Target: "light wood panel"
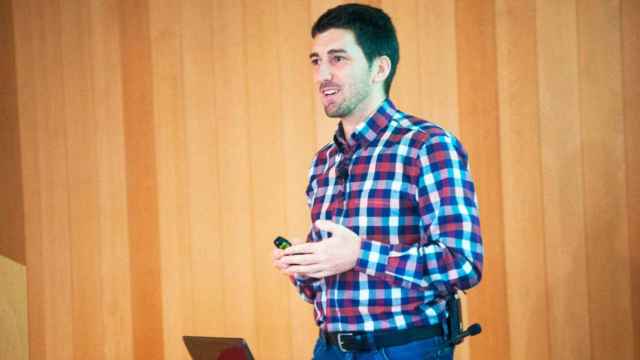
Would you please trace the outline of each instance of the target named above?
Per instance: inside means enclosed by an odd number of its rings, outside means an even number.
[[[126,160],[123,115],[122,70],[119,31],[119,3],[115,0],[100,2],[92,2],[90,12],[91,23],[92,77],[93,91],[92,102],[96,118],[97,176],[99,219],[98,223],[99,241],[97,262],[101,265],[99,279],[102,301],[101,318],[103,330],[103,345],[104,359],[113,360],[118,359],[129,360],[133,359],[133,342],[130,261],[128,234],[127,188],[125,174]]]
[[[405,109],[421,109],[420,105],[422,81],[421,70],[423,69],[418,65],[420,61],[420,47],[418,42],[418,38],[420,34],[418,30],[418,23],[419,19],[414,15],[418,13],[419,2],[414,0],[404,1],[396,1],[382,0],[381,5],[393,20],[397,31],[399,44],[402,44],[400,51],[401,52],[400,61],[403,66],[399,66],[395,75],[390,94],[398,107]]]
[[[45,335],[44,344],[47,352],[39,355],[48,359],[61,358],[74,358],[73,323],[73,309],[71,265],[72,258],[71,249],[69,202],[69,177],[67,163],[68,156],[65,102],[64,90],[60,86],[64,83],[62,43],[61,38],[61,17],[60,4],[57,0],[44,4],[33,4],[34,16],[42,20],[42,26],[38,27],[36,35],[41,44],[37,46],[36,57],[40,60],[38,77],[41,82],[38,87],[38,97],[42,102],[38,110],[37,119],[38,165],[40,169],[39,187],[41,191],[40,207],[44,211],[39,224],[42,230],[41,247],[43,266],[42,278],[38,279],[44,286],[43,309],[42,311]]]
[[[575,1],[562,2],[542,0],[537,2],[538,67],[540,113],[540,125],[543,177],[545,238],[549,305],[549,334],[552,359],[591,359],[589,333],[590,319],[587,290],[588,286],[584,231],[585,221],[584,217],[582,145],[578,90],[577,45],[577,30]],[[568,325],[573,331],[566,331]]]
[[[289,321],[286,292],[288,285],[281,275],[273,271],[270,256],[273,247],[272,240],[284,226],[284,182],[274,178],[280,178],[284,171],[284,162],[273,162],[272,159],[286,159],[282,141],[283,128],[281,117],[281,97],[287,95],[280,91],[273,91],[274,85],[279,82],[279,52],[278,16],[266,16],[279,9],[272,9],[272,4],[265,2],[256,3],[246,2],[244,21],[246,32],[246,74],[248,82],[247,95],[249,100],[247,108],[249,120],[248,133],[250,160],[251,211],[248,215],[255,219],[251,234],[255,250],[254,286],[257,298],[261,300],[255,303],[257,341],[254,348],[266,358],[291,358],[290,346],[291,330],[288,325]],[[275,322],[273,314],[278,314]]]
[[[630,296],[630,278],[628,256],[629,247],[627,227],[624,141],[622,103],[621,24],[620,1],[578,1],[579,90],[582,125],[585,215],[588,220],[585,227],[589,289],[589,303],[591,326],[591,350],[594,358],[631,358],[633,353]]]
[[[149,26],[153,87],[153,126],[155,147],[154,162],[157,168],[158,190],[158,218],[161,266],[163,335],[165,347],[164,352],[165,359],[178,359],[184,356],[184,347],[181,337],[193,327],[192,323],[195,318],[192,307],[193,299],[191,265],[191,243],[189,233],[189,223],[188,182],[186,169],[187,159],[186,134],[184,114],[184,100],[182,50],[182,7],[180,1],[165,0],[149,3]]]
[[[455,3],[448,0],[437,0],[428,2],[418,1],[417,17],[421,20],[417,29],[418,33],[420,88],[420,96],[421,103],[418,114],[437,123],[459,136],[457,57],[455,11]]]
[[[71,300],[72,317],[66,321],[72,321],[73,335],[73,359],[103,359],[102,293],[100,280],[101,272],[99,237],[99,226],[97,152],[97,127],[95,113],[93,107],[93,94],[91,60],[91,33],[89,12],[90,8],[88,3],[80,1],[65,1],[60,4],[62,72],[64,88],[60,89],[64,96],[64,121],[57,124],[66,131],[65,145],[67,150],[66,158],[61,166],[66,167],[68,187],[66,191],[69,203],[68,208],[70,251],[71,260],[69,272],[72,287]]]
[[[183,50],[182,63],[184,102],[185,136],[187,181],[189,190],[186,195],[189,208],[189,233],[191,244],[191,268],[193,318],[189,334],[213,335],[224,333],[224,315],[221,311],[223,303],[222,261],[211,261],[222,254],[222,244],[214,239],[220,239],[220,212],[225,210],[220,207],[211,205],[220,203],[219,179],[224,172],[219,166],[218,151],[216,144],[218,128],[222,125],[215,118],[215,103],[211,97],[215,95],[214,66],[215,61],[213,27],[210,20],[214,15],[214,4],[210,1],[205,0],[196,2],[183,2],[182,13],[183,25],[181,45]]]
[[[279,81],[283,96],[280,97],[280,116],[282,123],[282,149],[284,157],[282,178],[284,195],[283,202],[285,213],[284,226],[275,230],[273,235],[281,234],[295,242],[303,242],[310,227],[305,193],[308,169],[311,159],[316,151],[316,130],[315,123],[309,120],[314,118],[314,106],[313,101],[316,90],[311,81],[312,76],[307,55],[310,42],[309,32],[299,30],[309,28],[311,23],[310,3],[306,2],[293,2],[286,0],[278,0],[277,23],[279,47],[278,56]],[[299,354],[309,354],[316,340],[316,324],[307,320],[314,315],[311,307],[300,299],[296,290],[281,278],[280,282],[285,284],[289,311],[289,346],[293,358]],[[302,96],[291,96],[298,93]]]
[[[272,237],[280,234],[302,242],[310,226],[304,196],[309,162],[317,149],[331,140],[337,121],[327,118],[318,103],[307,56],[310,44],[309,27],[323,11],[346,0],[266,1],[145,0],[59,1],[2,1],[3,18],[14,43],[2,42],[10,55],[2,59],[2,74],[15,81],[2,87],[4,158],[20,176],[4,177],[2,212],[17,216],[16,203],[24,210],[23,224],[1,225],[3,234],[17,234],[6,244],[19,249],[22,227],[27,263],[30,359],[188,359],[181,335],[236,336],[247,338],[258,359],[293,359],[309,357],[317,333],[310,305],[301,301],[287,279],[271,268]],[[639,29],[640,9],[635,1],[551,0],[496,0],[468,1],[372,0],[365,3],[383,7],[396,23],[402,54],[391,97],[403,110],[439,123],[460,137],[470,155],[472,172],[476,181],[486,253],[483,282],[466,296],[466,320],[483,323],[484,332],[456,350],[457,359],[634,359],[639,348],[638,244],[639,159]]]
[[[0,290],[3,295],[0,299],[0,333],[4,335],[0,339],[0,357],[4,359],[23,360],[27,360],[29,355],[28,327],[27,326],[27,278],[25,265],[14,261],[7,257],[0,255]]]
[[[215,46],[214,50],[215,92],[215,119],[218,126],[217,139],[219,168],[223,175],[219,179],[220,201],[221,252],[224,265],[222,271],[224,288],[223,293],[224,330],[227,335],[244,337],[252,344],[256,344],[258,338],[255,315],[256,305],[261,299],[256,297],[255,281],[256,271],[255,243],[259,240],[253,238],[253,228],[260,219],[253,217],[251,201],[251,186],[252,182],[249,131],[250,122],[248,110],[249,100],[247,96],[249,81],[247,77],[247,57],[245,43],[245,7],[242,2],[226,0],[216,2],[214,25]]]
[[[544,232],[542,197],[542,172],[538,110],[539,106],[537,81],[536,20],[535,2],[529,1],[517,2],[496,0],[496,23],[500,126],[500,154],[504,215],[505,249],[508,312],[508,319],[521,319],[517,321],[509,321],[509,332],[512,336],[509,357],[513,359],[549,359],[546,271],[545,248],[542,240]],[[514,334],[527,334],[527,336],[518,336]]]

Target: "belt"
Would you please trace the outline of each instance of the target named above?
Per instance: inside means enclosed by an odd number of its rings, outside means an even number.
[[[370,351],[379,348],[402,345],[418,340],[422,340],[438,336],[443,336],[444,334],[441,324],[437,324],[423,327],[418,327],[400,330],[391,330],[368,332],[328,332],[320,331],[320,336],[328,343],[339,348],[342,352],[351,352]]]

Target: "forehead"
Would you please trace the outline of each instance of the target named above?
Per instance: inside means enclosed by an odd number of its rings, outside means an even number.
[[[311,52],[313,54],[324,55],[331,50],[343,50],[349,53],[354,54],[361,53],[361,50],[356,41],[352,31],[343,29],[330,29],[315,36],[312,41]]]

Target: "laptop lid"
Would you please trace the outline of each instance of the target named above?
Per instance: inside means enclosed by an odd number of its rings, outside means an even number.
[[[254,360],[247,343],[241,338],[210,337],[188,336],[183,336],[183,340],[193,360]]]

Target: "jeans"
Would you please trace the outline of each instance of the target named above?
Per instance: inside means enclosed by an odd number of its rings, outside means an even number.
[[[331,360],[335,359],[354,360],[453,360],[453,348],[450,346],[445,346],[445,341],[443,337],[435,337],[428,339],[411,342],[403,345],[381,348],[367,352],[342,352],[338,348],[327,343],[321,336],[317,341],[314,349],[313,360]]]

